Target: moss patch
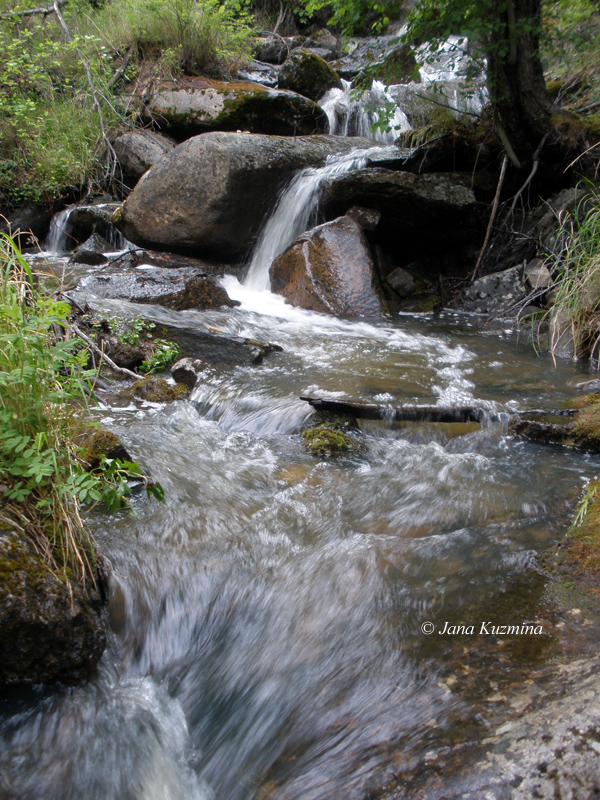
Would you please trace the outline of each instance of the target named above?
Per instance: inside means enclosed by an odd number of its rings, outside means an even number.
[[[339,430],[323,425],[318,426],[304,431],[301,434],[307,449],[312,454],[320,456],[326,455],[330,456],[340,454],[355,452],[360,451],[360,445],[358,441],[351,436]]]
[[[81,458],[93,469],[97,468],[100,464],[103,456],[107,458],[117,458],[130,461],[132,460],[130,456],[122,444],[119,438],[112,432],[102,429],[96,429],[83,440]]]
[[[185,398],[189,393],[189,388],[183,384],[179,383],[174,386],[170,385],[162,378],[154,376],[150,376],[136,381],[129,388],[124,391],[125,396],[134,397],[151,402],[160,403],[166,403]]]

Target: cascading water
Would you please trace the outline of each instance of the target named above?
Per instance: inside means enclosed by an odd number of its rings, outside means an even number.
[[[47,252],[54,254],[66,253],[71,250],[77,245],[77,241],[72,237],[69,224],[69,218],[77,206],[69,206],[56,214],[52,218],[46,239],[45,246]]]
[[[274,210],[268,218],[257,240],[244,284],[248,288],[259,291],[270,289],[269,271],[274,259],[288,247],[296,237],[306,230],[316,214],[323,182],[332,177],[366,165],[370,150],[357,150],[345,154],[328,157],[325,165],[319,168],[307,168],[298,173],[281,195]]]
[[[329,123],[329,133],[334,135],[367,137],[383,143],[392,144],[400,134],[411,129],[407,116],[396,104],[397,103],[381,81],[373,81],[371,89],[366,91],[356,98],[352,97],[352,83],[342,79],[343,89],[336,88],[330,89],[318,102],[327,115]],[[381,111],[391,103],[396,106],[389,122],[389,131],[373,127],[379,122]]]

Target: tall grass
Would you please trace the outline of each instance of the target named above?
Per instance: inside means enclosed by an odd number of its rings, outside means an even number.
[[[560,280],[553,308],[551,327],[551,348],[554,353],[560,341],[567,335],[572,339],[575,357],[591,354],[597,357],[600,345],[600,191],[598,187],[590,186],[589,191],[574,212],[564,219],[559,236],[562,247],[554,258]]]
[[[75,438],[84,426],[80,402],[84,396],[86,375],[82,368],[84,353],[78,356],[73,341],[65,341],[61,331],[70,306],[44,297],[34,290],[32,272],[11,239],[1,234],[0,243],[0,485],[2,496],[0,507],[0,523],[26,535],[51,567],[69,579],[82,580],[95,577],[93,544],[80,515],[80,498],[77,489],[87,483],[82,468],[77,466]]]

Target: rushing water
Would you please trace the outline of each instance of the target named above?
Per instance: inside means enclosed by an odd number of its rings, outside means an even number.
[[[373,81],[371,89],[361,93],[357,98],[352,95],[352,83],[342,79],[342,88],[332,88],[321,98],[320,103],[328,118],[329,126],[329,133],[346,137],[350,136],[369,137],[381,142],[390,144],[394,142],[400,134],[411,129],[407,116],[397,105],[389,120],[389,129],[383,130],[373,127],[379,122],[381,112],[389,104],[395,104],[395,100],[381,81]]]
[[[481,734],[490,715],[490,686],[555,653],[559,644],[552,634],[552,612],[542,600],[543,582],[535,567],[536,554],[558,541],[583,478],[598,468],[597,460],[558,448],[535,446],[510,438],[503,426],[363,425],[361,452],[351,457],[320,460],[306,453],[298,427],[311,411],[299,395],[338,397],[381,403],[474,404],[496,411],[561,402],[585,376],[571,364],[556,367],[510,337],[484,339],[453,317],[435,322],[409,317],[378,323],[337,319],[295,309],[265,291],[254,291],[227,277],[226,288],[243,306],[227,312],[182,312],[103,301],[112,313],[146,313],[158,323],[207,329],[278,342],[284,349],[257,366],[223,370],[207,367],[190,399],[166,407],[114,405],[96,413],[165,488],[167,505],[136,498],[136,516],[93,514],[91,524],[112,565],[111,641],[95,679],[78,688],[5,695],[0,706],[0,797],[26,800],[231,800],[359,798],[391,780],[402,797],[402,775],[419,769],[456,738]],[[485,619],[508,625],[536,619],[546,632],[526,645],[489,636],[424,636],[422,622],[478,624]]]
[[[254,290],[266,290],[270,288],[269,270],[274,259],[290,245],[295,237],[307,230],[315,219],[320,198],[321,187],[326,180],[354,169],[365,167],[370,149],[357,149],[344,154],[328,156],[324,166],[317,168],[311,167],[300,170],[288,186],[284,188],[273,212],[267,220],[261,231],[252,256],[245,282],[248,287]]]

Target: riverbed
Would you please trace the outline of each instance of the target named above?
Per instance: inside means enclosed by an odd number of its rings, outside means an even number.
[[[560,407],[591,376],[587,365],[553,360],[511,332],[485,337],[468,315],[400,316],[375,322],[337,318],[294,309],[267,291],[252,291],[230,276],[223,283],[240,308],[199,313],[86,298],[110,314],[143,315],[160,325],[213,329],[282,346],[259,366],[228,368],[207,367],[189,399],[166,406],[112,401],[93,413],[165,488],[165,506],[140,496],[134,499],[135,514],[93,512],[89,522],[112,567],[109,644],[96,677],[83,687],[10,692],[0,703],[0,796],[25,800],[257,800],[362,798],[385,787],[399,797],[454,746],[481,738],[492,723],[508,713],[511,690],[535,679],[541,668],[575,647],[580,636],[550,591],[538,559],[562,538],[585,480],[598,472],[599,458],[558,447],[534,445],[508,436],[506,421],[516,409]],[[481,425],[361,423],[360,450],[348,457],[316,458],[307,452],[298,431],[312,410],[299,398],[306,395],[389,405],[475,405],[493,412]],[[519,626],[519,633],[497,632],[504,626]]]

